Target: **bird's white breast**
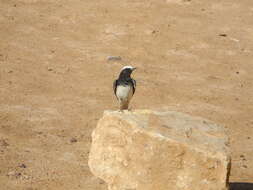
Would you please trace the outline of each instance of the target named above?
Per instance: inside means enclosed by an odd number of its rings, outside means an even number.
[[[133,94],[133,90],[131,86],[130,85],[122,86],[124,85],[121,85],[117,86],[116,94],[119,100],[120,99],[122,101],[129,101],[131,98]]]

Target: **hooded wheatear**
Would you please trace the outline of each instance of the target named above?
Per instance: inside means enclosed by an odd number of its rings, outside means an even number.
[[[113,85],[114,93],[116,96],[120,104],[120,110],[124,110],[129,108],[128,107],[130,101],[132,97],[135,92],[136,85],[136,81],[135,80],[131,78],[131,73],[137,68],[130,66],[124,66],[121,70],[121,71],[117,80],[114,81]]]

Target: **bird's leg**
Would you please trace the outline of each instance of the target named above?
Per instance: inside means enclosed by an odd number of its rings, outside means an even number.
[[[132,110],[132,107],[129,106],[129,101],[127,101],[127,110],[130,111]]]
[[[120,101],[120,111],[127,110],[128,110],[128,102],[126,101]]]
[[[120,106],[118,111],[122,113],[123,111],[122,107]]]
[[[128,111],[132,111],[132,107],[129,106],[127,109]],[[128,103],[129,103],[129,102],[128,101]]]

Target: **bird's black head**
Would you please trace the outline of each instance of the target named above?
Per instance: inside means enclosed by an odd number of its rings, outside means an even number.
[[[120,73],[119,78],[130,78],[131,74],[136,68],[131,66],[127,66],[123,67]]]

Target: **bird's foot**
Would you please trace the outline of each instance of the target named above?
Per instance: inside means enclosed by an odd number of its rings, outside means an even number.
[[[130,109],[122,109],[118,110],[120,113],[128,112],[132,110]]]

